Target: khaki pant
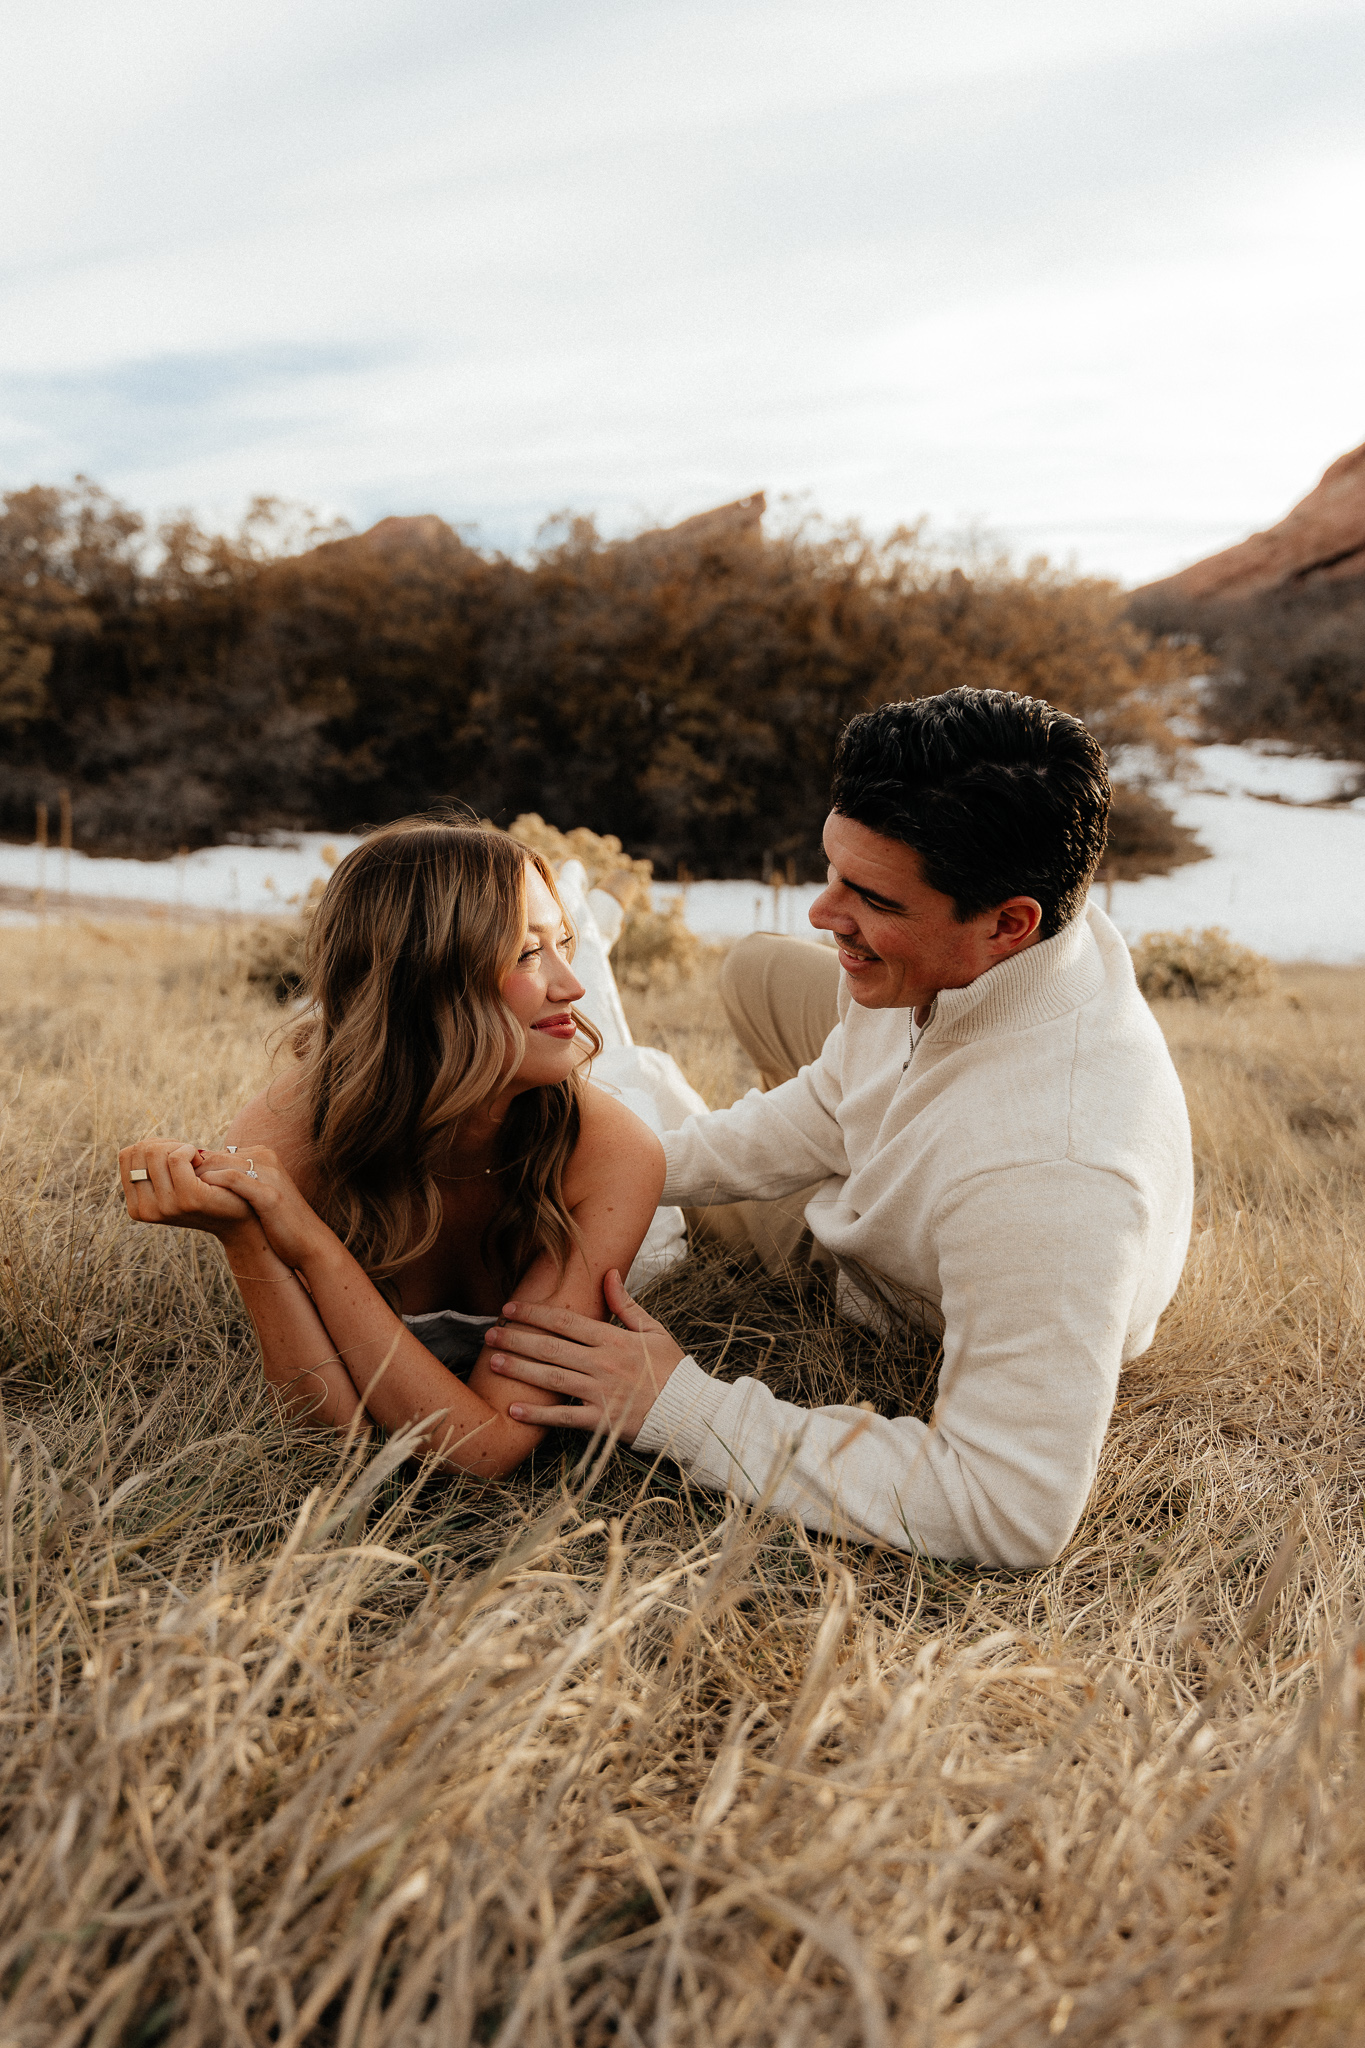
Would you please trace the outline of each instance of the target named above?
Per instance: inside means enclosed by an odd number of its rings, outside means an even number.
[[[722,998],[735,1035],[758,1069],[764,1091],[779,1086],[816,1058],[837,1020],[839,968],[833,948],[770,934],[754,934],[733,946],[720,973]],[[684,1211],[689,1228],[696,1237],[721,1245],[743,1262],[773,1274],[812,1265],[833,1275],[833,1258],[814,1241],[803,1212],[813,1188],[809,1187],[772,1201],[749,1201]]]

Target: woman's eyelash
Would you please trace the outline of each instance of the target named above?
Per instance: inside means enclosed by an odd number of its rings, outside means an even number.
[[[538,943],[521,951],[518,957],[519,965],[542,956],[544,949],[542,944]],[[567,958],[571,958],[574,948],[574,939],[567,931],[562,933],[557,943],[559,950],[563,952]]]

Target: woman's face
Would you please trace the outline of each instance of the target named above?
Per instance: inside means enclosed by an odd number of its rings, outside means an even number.
[[[502,983],[502,997],[527,1034],[526,1051],[514,1077],[518,1088],[548,1085],[566,1078],[580,1061],[582,1049],[574,1046],[576,1027],[569,1008],[585,994],[584,986],[573,972],[568,956],[569,936],[560,907],[537,869],[528,861],[526,872],[526,924],[517,961]]]

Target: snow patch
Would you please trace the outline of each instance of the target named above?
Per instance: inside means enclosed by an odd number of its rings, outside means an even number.
[[[1151,930],[1223,925],[1234,939],[1280,961],[1365,962],[1365,796],[1342,802],[1365,774],[1361,764],[1288,754],[1267,746],[1190,748],[1175,778],[1148,777],[1148,785],[1199,838],[1212,857],[1161,876],[1097,887],[1094,898],[1109,911],[1131,944]],[[345,834],[278,835],[268,846],[225,845],[162,862],[99,858],[49,847],[0,845],[0,887],[150,905],[203,912],[282,914],[296,909],[358,840]],[[686,923],[700,937],[725,941],[762,929],[815,940],[807,918],[820,886],[771,887],[752,880],[655,885],[659,909],[681,895]],[[19,905],[9,916],[31,916]]]

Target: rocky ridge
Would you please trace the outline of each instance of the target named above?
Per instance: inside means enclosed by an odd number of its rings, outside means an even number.
[[[1315,488],[1277,524],[1172,575],[1141,587],[1133,596],[1145,606],[1168,601],[1234,603],[1270,591],[1365,576],[1365,448],[1365,443],[1332,462]]]

